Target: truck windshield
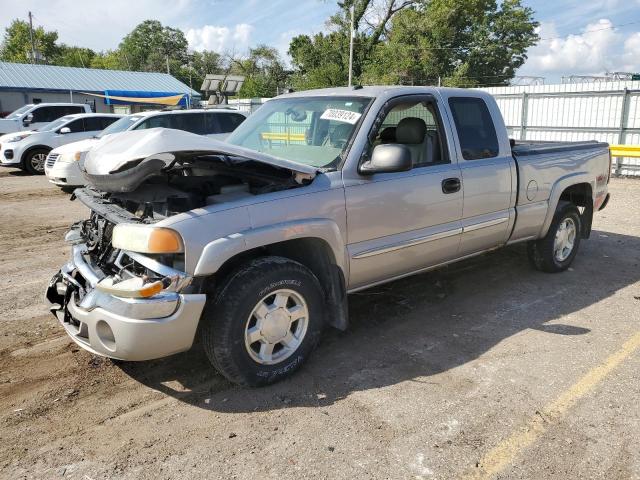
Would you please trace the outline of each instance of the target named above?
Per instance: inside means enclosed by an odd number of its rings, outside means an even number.
[[[100,132],[95,138],[101,138],[107,135],[117,133],[128,130],[128,129],[143,117],[140,116],[127,116],[120,119],[113,123],[108,127]]]
[[[27,111],[33,107],[33,105],[25,105],[14,111],[7,116],[6,119],[15,119],[20,117],[23,113]]]
[[[244,122],[227,138],[226,142],[272,155],[284,159],[321,168],[336,168],[342,158],[351,139],[356,131],[362,117],[372,99],[365,97],[328,97],[304,97],[275,99],[267,102],[262,106]]]

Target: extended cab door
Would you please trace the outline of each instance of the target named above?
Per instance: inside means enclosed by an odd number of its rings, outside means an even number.
[[[406,145],[412,154],[413,168],[407,172],[364,174],[345,170],[344,176],[347,217],[348,251],[350,259],[349,289],[354,289],[402,275],[455,258],[460,241],[463,194],[460,179],[461,175],[455,158],[449,155],[447,146],[451,140],[449,130],[443,120],[436,98],[430,95],[405,95],[389,100],[381,110],[369,136],[369,144],[360,162],[367,160],[376,146],[382,143],[398,143]]]
[[[458,142],[456,148],[464,191],[464,201],[462,219],[463,232],[459,256],[463,256],[495,247],[506,243],[515,218],[514,204],[517,181],[517,174],[500,112],[492,99],[488,101],[472,92],[456,92],[447,94],[447,102],[451,112]]]

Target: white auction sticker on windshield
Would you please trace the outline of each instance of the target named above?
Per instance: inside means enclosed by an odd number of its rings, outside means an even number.
[[[320,118],[324,120],[333,120],[347,123],[354,124],[358,121],[362,114],[353,111],[338,109],[332,109],[332,108],[324,111]]]

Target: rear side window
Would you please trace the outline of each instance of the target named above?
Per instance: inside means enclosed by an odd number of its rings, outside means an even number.
[[[98,131],[103,129],[101,119],[102,121],[101,117],[86,117],[88,118],[84,118],[85,130],[86,131]]]
[[[101,128],[99,129],[104,129],[108,127],[119,119],[120,118],[114,117],[100,117]]]
[[[75,120],[67,124],[66,127],[69,128],[71,133],[76,133],[85,131],[83,120],[82,118]]]
[[[485,102],[481,98],[465,97],[450,97],[449,103],[458,134],[464,160],[473,160],[496,157],[499,151],[497,136],[491,116]]]
[[[198,134],[204,134],[204,115],[200,113],[190,113],[188,114],[167,114],[154,116],[140,123],[135,129],[164,128],[168,128],[182,130]]]
[[[218,133],[230,133],[234,131],[246,118],[242,115],[234,113],[216,113],[215,115],[217,118],[220,130]]]
[[[85,131],[100,131],[104,129],[117,120],[119,120],[115,117],[85,117],[84,120],[85,127]]]
[[[171,125],[169,115],[158,115],[149,118],[140,123],[135,129],[165,128],[175,128]]]
[[[174,114],[172,120],[173,128],[197,134],[205,134],[205,117],[203,113],[186,113],[184,114]]]

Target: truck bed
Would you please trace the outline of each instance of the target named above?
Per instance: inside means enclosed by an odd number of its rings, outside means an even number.
[[[512,141],[512,152],[516,157],[520,157],[532,155],[551,154],[569,151],[586,150],[597,148],[607,148],[608,144],[604,142],[599,142],[594,140],[588,141],[565,142],[549,141]]]

